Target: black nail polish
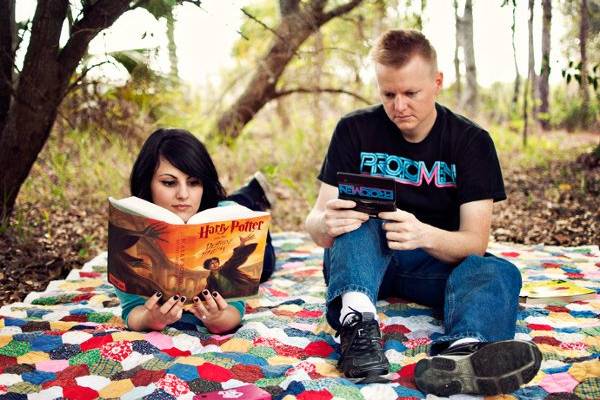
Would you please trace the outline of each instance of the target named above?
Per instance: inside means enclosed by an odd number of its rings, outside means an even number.
[[[180,299],[180,300],[183,304],[186,300],[186,297],[184,296],[183,295]]]
[[[213,297],[217,297],[218,296],[218,292],[217,291],[213,291],[212,293]]]
[[[179,295],[174,295],[173,298],[174,300],[178,300],[179,299]]]
[[[203,293],[203,295],[208,296],[209,295],[209,291],[207,290],[205,290],[201,293]]]
[[[159,291],[158,290],[155,294],[155,296],[159,298],[162,297],[162,293]]]
[[[199,300],[199,298],[198,297],[194,297],[193,300],[196,304]]]

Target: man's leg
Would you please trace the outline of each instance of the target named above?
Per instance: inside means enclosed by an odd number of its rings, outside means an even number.
[[[448,279],[445,295],[444,314],[445,335],[436,339],[432,346],[432,354],[438,354],[430,359],[420,361],[415,370],[415,379],[418,387],[425,392],[443,396],[461,393],[473,393],[487,395],[513,392],[522,384],[530,381],[537,373],[541,360],[541,354],[533,343],[514,340],[516,318],[521,280],[520,274],[516,267],[507,261],[493,256],[483,257],[472,255],[454,268]],[[469,338],[480,342],[452,345],[454,340]]]
[[[325,251],[324,264],[324,274],[327,285],[327,320],[341,338],[341,356],[338,365],[348,378],[367,378],[388,373],[389,364],[383,352],[381,341],[381,334],[376,318],[374,305],[378,296],[379,288],[392,257],[392,252],[388,249],[379,219],[370,219],[358,229],[335,238],[333,246]],[[343,309],[349,311],[346,315],[339,315]]]

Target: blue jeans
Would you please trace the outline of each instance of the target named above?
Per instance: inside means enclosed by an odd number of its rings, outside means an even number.
[[[471,255],[456,265],[441,262],[422,250],[399,251],[389,250],[380,219],[369,219],[359,229],[336,238],[332,247],[324,251],[324,275],[327,286],[327,321],[335,330],[340,328],[341,295],[346,292],[357,291],[366,294],[375,305],[377,299],[397,297],[431,307],[443,314],[444,334],[433,341],[431,352],[435,354],[444,349],[453,341],[466,337],[473,337],[485,342],[505,340],[514,338],[518,303],[518,297],[522,282],[520,273],[514,265],[507,261],[489,254],[483,256]]]

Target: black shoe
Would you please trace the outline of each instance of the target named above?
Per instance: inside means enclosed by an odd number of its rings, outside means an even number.
[[[379,381],[377,377],[387,374],[389,370],[389,363],[384,353],[381,341],[382,337],[377,320],[374,319],[374,314],[369,312],[361,313],[354,311],[346,316],[347,319],[335,335],[341,337],[341,356],[338,362],[338,368],[342,370],[345,376],[349,378],[364,378],[360,383],[371,383]]]
[[[479,342],[453,346],[442,352],[438,355],[428,359],[420,360],[415,367],[415,381],[418,388],[423,392],[445,397],[456,394],[473,394],[486,395],[507,394],[515,391],[521,386],[534,378],[540,367],[542,356],[536,345],[531,342],[514,340],[485,343]]]
[[[270,187],[266,178],[259,170],[252,176],[248,180],[246,184],[231,195],[228,199],[235,201],[256,211],[264,211],[272,208],[274,204],[274,197],[271,192]]]

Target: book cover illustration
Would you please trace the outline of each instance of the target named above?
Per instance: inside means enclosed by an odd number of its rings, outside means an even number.
[[[116,207],[110,202],[109,209],[108,254],[108,281],[124,292],[146,296],[150,296],[157,291],[161,291],[164,299],[177,294],[187,296],[188,302],[206,288],[212,292],[216,290],[225,298],[244,297],[254,295],[258,292],[259,279],[262,271],[263,258],[270,218],[269,213],[261,213],[251,218],[236,218],[196,224],[175,224],[144,216]]]
[[[564,280],[547,280],[545,281],[534,281],[524,282],[520,294],[520,301],[524,303],[536,304],[540,303],[557,302],[564,303],[593,298],[597,295],[594,290],[582,287],[572,282]]]
[[[379,212],[392,211],[396,211],[395,198],[395,183],[394,179],[390,178],[339,172],[337,173],[338,187],[338,198],[346,200],[351,200],[356,202],[356,206],[354,210],[366,213],[373,217],[377,217]]]

